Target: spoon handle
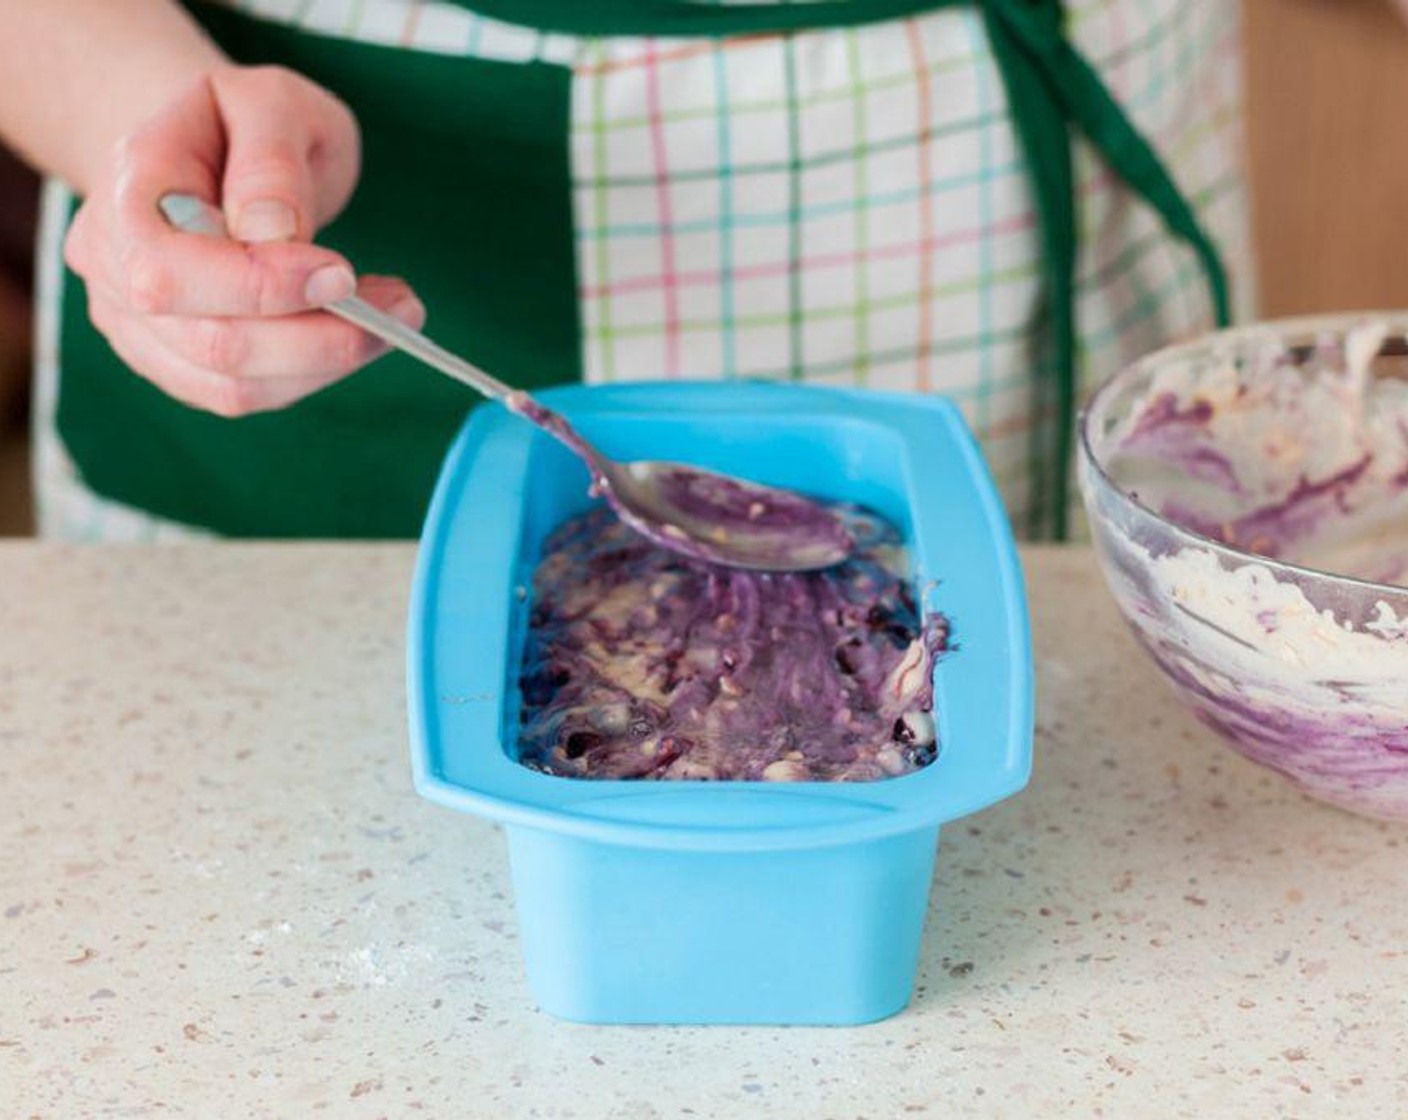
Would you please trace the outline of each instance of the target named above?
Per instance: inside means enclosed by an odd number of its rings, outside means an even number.
[[[352,323],[389,344],[476,390],[490,399],[503,401],[513,395],[519,401],[526,396],[435,343],[426,336],[356,296],[326,304],[324,309]],[[227,238],[228,232],[220,210],[189,194],[169,193],[161,199],[160,206],[164,215],[173,226],[185,232]]]
[[[504,400],[517,391],[467,361],[448,351],[424,335],[358,297],[353,296],[326,305],[324,309],[358,326],[389,344],[447,375],[468,385],[491,400]]]

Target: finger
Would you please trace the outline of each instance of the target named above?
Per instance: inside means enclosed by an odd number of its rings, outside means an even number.
[[[222,70],[212,78],[211,89],[224,124],[227,144],[221,197],[233,237],[248,242],[310,239],[318,226],[342,206],[356,177],[359,158],[358,132],[354,118],[341,102],[297,74],[278,66]]]
[[[165,346],[200,367],[226,375],[250,378],[278,378],[349,374],[385,352],[388,347],[371,334],[326,312],[310,312],[297,315],[264,319],[152,317],[151,331]],[[405,281],[388,277],[363,277],[357,292],[363,299],[417,330],[425,321],[425,309]]]
[[[217,197],[220,183],[218,171],[224,158],[225,138],[217,107],[206,79],[193,85],[167,107],[121,140],[115,153],[116,195],[131,189],[128,180],[143,171],[162,180],[161,192],[179,191],[205,198]]]
[[[120,292],[131,309],[145,314],[241,317],[288,315],[320,307],[355,293],[356,279],[350,265],[339,254],[313,245],[294,242],[253,245],[171,230],[155,211],[147,216],[143,206],[129,202],[122,219],[127,234],[125,247],[110,261],[107,282]],[[139,229],[146,235],[139,240],[130,235]]]
[[[214,116],[216,110],[207,86],[201,86],[136,134],[123,146],[112,209],[114,251],[92,265],[107,269],[106,281],[133,310],[150,314],[254,317],[302,312],[353,294],[356,278],[344,258],[328,249],[301,243],[276,243],[250,246],[217,238],[184,233],[171,228],[157,206],[161,197],[172,190],[186,191],[210,201],[217,197],[213,166],[204,165],[201,112]]]
[[[262,379],[232,377],[204,369],[164,345],[151,330],[149,321],[127,313],[121,306],[98,296],[89,300],[90,318],[125,364],[172,397],[192,407],[231,419],[286,407],[340,379],[337,375]]]

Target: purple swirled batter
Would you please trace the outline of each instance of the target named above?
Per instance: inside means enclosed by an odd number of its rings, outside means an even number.
[[[535,574],[523,666],[520,759],[528,766],[558,775],[592,778],[849,781],[881,779],[918,770],[937,756],[931,669],[949,647],[949,622],[937,613],[922,618],[904,572],[904,553],[894,527],[851,506],[844,513],[858,544],[850,560],[819,573],[762,573],[714,566],[679,556],[649,543],[598,508],[561,526],[551,537]]]
[[[1378,582],[1398,582],[1406,556],[1402,527],[1408,514],[1408,384],[1397,378],[1373,378],[1370,365],[1386,332],[1370,322],[1342,339],[1322,338],[1308,358],[1297,361],[1271,338],[1240,360],[1171,362],[1154,375],[1142,400],[1134,401],[1122,425],[1111,432],[1105,469],[1144,504],[1180,526],[1248,552]]]

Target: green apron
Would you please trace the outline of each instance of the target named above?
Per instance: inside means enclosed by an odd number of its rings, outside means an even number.
[[[527,389],[581,379],[581,361],[568,142],[570,72],[566,67],[443,56],[318,37],[205,4],[192,11],[237,62],[283,64],[332,89],[350,105],[363,127],[363,175],[351,204],[319,237],[366,271],[405,275],[431,310],[429,328],[439,341]],[[228,420],[185,407],[126,369],[88,322],[82,285],[66,274],[61,331],[60,434],[87,484],[97,493],[161,516],[234,536],[404,538],[417,533],[441,457],[473,401],[467,391],[396,353],[284,411]],[[1045,298],[1040,353],[1032,356],[1041,395],[1059,417],[1052,446],[1042,449],[1052,489],[1038,495],[1064,536],[1075,411],[1074,273],[1077,243],[1070,128],[1079,128],[1113,168],[1199,254],[1221,324],[1228,321],[1226,282],[1217,255],[1161,163],[1064,36],[1060,0],[815,0],[811,2],[708,5],[681,0],[475,0],[475,12],[541,30],[587,35],[727,36],[857,24],[976,3],[981,9],[1031,176],[1040,224]]]

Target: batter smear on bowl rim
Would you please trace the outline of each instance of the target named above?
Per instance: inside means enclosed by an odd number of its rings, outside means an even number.
[[[906,577],[905,553],[895,527],[856,507],[844,507],[858,546],[850,559],[823,572],[763,573],[714,566],[672,554],[646,541],[599,507],[562,525],[549,539],[535,576],[522,674],[520,761],[531,767],[564,777],[784,781],[865,781],[903,775],[931,763],[937,754],[932,679],[934,661],[950,648],[948,620],[936,613],[922,616]]]

